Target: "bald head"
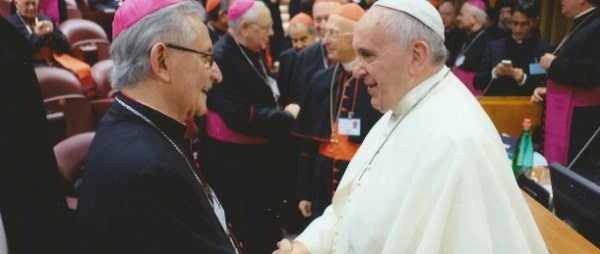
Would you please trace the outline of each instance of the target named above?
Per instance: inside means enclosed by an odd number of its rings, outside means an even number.
[[[328,19],[331,12],[342,4],[338,3],[340,2],[329,2],[323,1],[321,2],[316,2],[313,6],[313,19],[315,23],[315,28],[319,36],[323,37],[323,31]]]

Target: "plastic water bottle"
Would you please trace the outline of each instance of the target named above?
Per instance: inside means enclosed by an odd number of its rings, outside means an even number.
[[[533,159],[534,155],[533,144],[530,131],[531,127],[531,121],[528,117],[523,120],[523,129],[521,133],[514,151],[512,162],[513,172],[516,178],[525,173],[531,170],[533,166]]]

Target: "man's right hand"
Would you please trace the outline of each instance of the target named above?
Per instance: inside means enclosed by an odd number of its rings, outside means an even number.
[[[300,210],[302,214],[305,218],[309,218],[312,215],[311,210],[311,202],[306,200],[301,200],[298,205],[298,207]]]

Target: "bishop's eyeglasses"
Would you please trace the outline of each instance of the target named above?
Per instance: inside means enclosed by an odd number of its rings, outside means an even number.
[[[206,59],[205,63],[205,67],[209,68],[212,67],[214,60],[214,53],[210,52],[206,52],[200,51],[185,47],[169,43],[165,43],[166,47],[181,51],[194,53],[199,55]]]
[[[325,29],[324,32],[324,37],[328,37],[332,39],[336,39],[343,36],[348,36],[354,34],[351,32],[346,32],[340,33],[339,31],[330,29]]]

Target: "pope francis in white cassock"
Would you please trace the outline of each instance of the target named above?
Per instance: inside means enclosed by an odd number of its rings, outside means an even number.
[[[435,49],[443,46],[443,25],[438,13],[427,1],[409,0],[381,0],[376,3],[359,22],[354,34],[354,49],[358,55],[354,75],[362,77],[369,88],[373,106],[378,110],[387,112],[373,128],[351,162],[333,198],[332,205],[290,244],[286,241],[287,253],[356,253],[362,254],[381,253],[510,253],[548,253],[547,248],[513,176],[510,164],[498,132],[477,101],[462,83],[443,64],[446,53]],[[413,26],[414,41],[402,41],[412,31],[400,30],[403,36],[391,37],[384,27],[396,21],[401,26]],[[281,241],[277,253],[286,253]]]

